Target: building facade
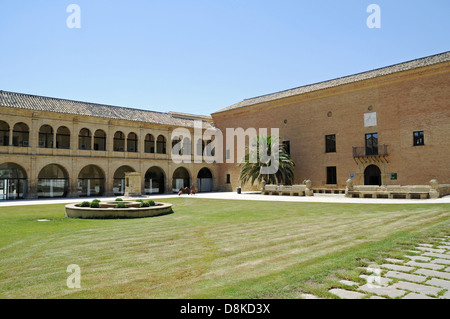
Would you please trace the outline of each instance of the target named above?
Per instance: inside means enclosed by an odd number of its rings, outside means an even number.
[[[295,183],[302,184],[304,180],[311,180],[315,188],[345,188],[347,179],[352,178],[355,185],[425,185],[433,178],[444,184],[450,183],[450,81],[450,52],[436,55],[376,70],[246,100],[216,112],[212,114],[215,126],[225,133],[227,128],[279,128],[280,142],[286,144],[295,163]],[[240,185],[238,159],[233,157],[232,162],[219,165],[219,184],[222,190],[233,190]],[[230,150],[224,146],[224,154],[230,154]],[[251,185],[243,185],[243,189],[252,189]],[[231,154],[236,155],[236,149]]]
[[[124,195],[125,185],[125,172],[137,172],[141,174],[142,194],[168,193],[177,192],[182,187],[197,185],[200,191],[210,191],[218,189],[216,174],[217,167],[212,164],[189,161],[191,155],[183,162],[177,164],[172,161],[172,132],[181,127],[193,133],[194,121],[201,121],[205,127],[211,126],[211,119],[207,117],[175,113],[160,113],[124,108],[0,91],[0,199],[72,197],[119,196]],[[183,140],[183,148],[194,148],[194,140]],[[200,141],[200,147],[205,145],[206,141]]]
[[[0,200],[26,198],[120,196],[124,194],[125,173],[140,172],[142,194],[173,193],[184,187],[194,185],[201,191],[235,191],[239,185],[245,190],[260,189],[259,185],[240,185],[237,144],[231,150],[227,144],[227,129],[245,131],[254,128],[278,129],[280,140],[286,147],[295,163],[295,184],[301,184],[309,178],[316,188],[344,189],[346,182],[351,177],[355,185],[423,185],[434,179],[450,185],[450,52],[440,54],[371,71],[249,99],[213,113],[212,117],[175,113],[162,113],[17,93],[0,91]],[[201,133],[211,128],[221,131],[223,148],[211,150],[211,139],[195,135],[196,125],[202,123]],[[174,133],[181,128],[188,132],[189,138],[179,135],[177,149]],[[184,160],[180,163],[173,160],[174,153],[183,155]],[[211,160],[195,161],[196,154]]]

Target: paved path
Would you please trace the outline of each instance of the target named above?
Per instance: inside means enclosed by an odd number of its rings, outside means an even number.
[[[381,265],[371,265],[363,269],[369,274],[359,276],[367,282],[363,285],[350,281],[340,281],[346,288],[335,288],[328,291],[342,299],[414,299],[450,299],[450,235],[443,238],[434,238],[434,244],[428,244],[418,243],[414,251],[405,251],[404,259],[393,259],[387,258],[385,263]],[[303,296],[310,299],[315,297],[310,295]]]
[[[342,194],[314,194],[314,196],[290,196],[268,195],[262,195],[259,193],[245,192],[241,194],[234,192],[212,192],[210,193],[199,193],[195,195],[181,195],[182,197],[216,199],[241,200],[257,200],[264,201],[309,202],[332,203],[355,203],[378,204],[431,204],[446,203],[450,204],[450,195],[436,199],[386,199],[356,198],[347,198]],[[41,204],[52,204],[75,203],[95,199],[93,198],[65,198],[61,199],[50,199],[28,200],[0,201],[0,207],[5,206],[36,205]],[[139,198],[159,199],[179,197],[177,194],[164,194],[162,195],[155,195],[143,196]],[[114,197],[95,197],[104,200],[113,200],[118,197],[126,198],[122,196],[116,196]]]

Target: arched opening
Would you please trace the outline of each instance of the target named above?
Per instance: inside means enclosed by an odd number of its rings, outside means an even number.
[[[124,152],[125,150],[125,134],[119,131],[115,133],[113,143],[113,150],[117,152]]]
[[[145,147],[144,152],[147,153],[155,153],[155,140],[153,135],[151,134],[147,134],[145,138]]]
[[[9,131],[10,129],[9,124],[3,121],[0,121],[0,146],[8,146],[9,144]]]
[[[51,126],[47,125],[42,125],[39,131],[39,148],[53,148],[53,130]]]
[[[202,168],[199,172],[197,176],[197,187],[199,192],[211,192],[213,189],[213,179],[211,171],[207,168]]]
[[[147,171],[145,175],[145,193],[148,194],[163,194],[165,191],[165,175],[163,170],[159,167],[153,166],[155,167],[152,167],[148,170]]]
[[[20,122],[21,123],[16,123],[13,128],[13,146],[22,147],[28,147],[29,145],[29,128],[27,124]]]
[[[0,165],[0,200],[8,200],[21,199],[25,198],[27,191],[27,175],[24,169],[20,166],[14,163],[4,163]]]
[[[39,173],[38,178],[37,190],[39,198],[45,198],[66,197],[68,193],[69,189],[69,180],[67,171],[59,165],[55,164],[51,164],[44,167]]]
[[[86,128],[84,128],[80,130],[79,137],[79,149],[82,150],[91,150],[92,146],[91,147],[92,138],[90,130]]]
[[[160,135],[159,135],[157,139],[157,153],[160,154],[166,154],[166,140],[164,136]]]
[[[129,133],[127,139],[127,151],[130,152],[138,152],[138,139],[136,134],[132,132],[133,133]]]
[[[78,177],[78,193],[80,197],[99,196],[103,196],[105,189],[105,177],[103,172],[98,166],[94,165],[88,165],[81,170]]]
[[[94,150],[99,151],[106,151],[106,133],[102,130],[98,129],[94,134]]]
[[[70,149],[70,132],[68,128],[64,126],[62,126],[58,128],[56,135],[56,148],[61,149]]]
[[[377,165],[370,165],[365,169],[364,174],[364,184],[367,185],[376,185],[381,186],[381,172]]]
[[[121,166],[116,170],[114,174],[113,187],[113,191],[115,195],[124,195],[125,191],[125,173],[132,172],[136,171],[134,169],[128,166]]]
[[[172,181],[172,190],[174,193],[178,193],[180,189],[186,187],[190,187],[190,177],[189,173],[186,168],[182,167],[179,167],[174,171]]]

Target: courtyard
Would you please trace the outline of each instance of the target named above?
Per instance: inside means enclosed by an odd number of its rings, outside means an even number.
[[[173,204],[174,214],[150,218],[102,220],[72,219],[64,217],[64,204],[81,200],[59,199],[36,201],[13,201],[0,203],[0,298],[141,298],[145,299],[162,298],[266,298],[293,299],[309,297],[331,299],[347,297],[334,292],[350,291],[360,298],[378,297],[374,291],[355,291],[367,283],[368,267],[375,264],[381,266],[382,276],[393,270],[382,267],[413,267],[408,264],[415,256],[424,257],[422,247],[433,250],[447,240],[450,233],[450,196],[432,200],[347,199],[342,195],[316,195],[312,197],[266,196],[249,193],[231,193],[202,193],[193,196],[153,195],[161,201]],[[388,298],[414,297],[416,286],[406,279],[390,278],[402,294],[381,296]],[[68,265],[77,265],[80,270],[80,288],[68,288]],[[448,294],[448,288],[433,286],[433,298],[445,298]],[[435,277],[430,271],[421,275],[430,283],[448,279]]]

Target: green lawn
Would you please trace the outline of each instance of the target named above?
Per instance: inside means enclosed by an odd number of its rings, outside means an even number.
[[[69,219],[64,217],[64,205],[0,207],[0,298],[282,298],[299,298],[300,293],[312,293],[325,298],[335,298],[326,291],[331,287],[339,287],[339,279],[360,280],[358,266],[364,266],[370,262],[381,262],[381,258],[389,256],[401,258],[405,250],[418,240],[426,240],[432,236],[450,235],[450,204],[418,205],[379,205],[210,200],[183,197],[163,200],[174,204],[174,214],[144,219],[94,220]],[[81,267],[81,289],[69,289],[65,283],[70,274],[65,271],[70,263]],[[39,222],[43,217],[49,221]]]

